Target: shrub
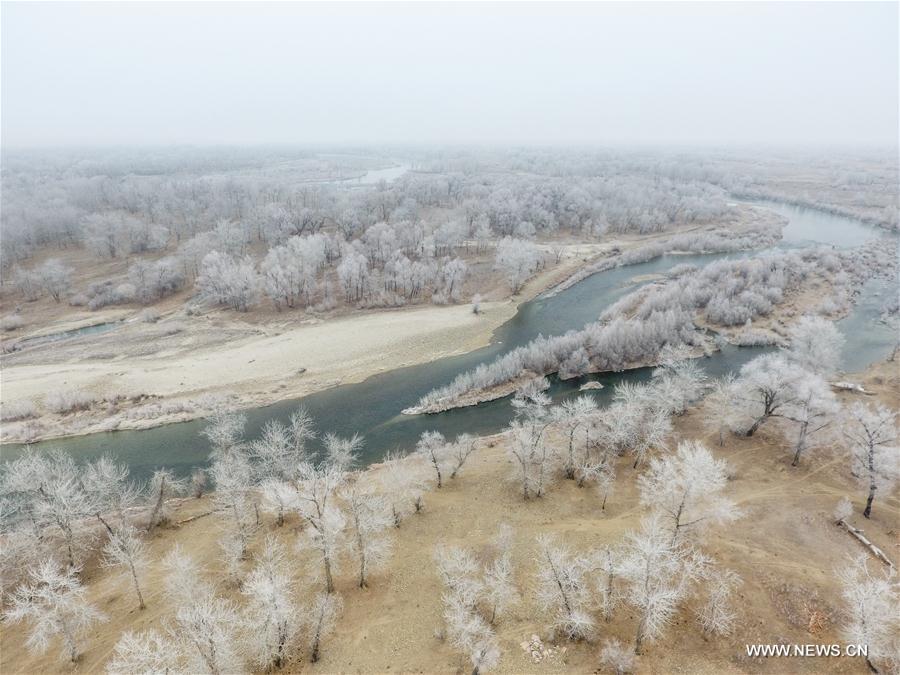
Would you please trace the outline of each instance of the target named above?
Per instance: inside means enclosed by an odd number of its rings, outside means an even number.
[[[64,414],[76,411],[89,409],[94,401],[94,397],[88,392],[80,390],[64,390],[49,393],[45,398],[44,405],[50,411],[59,414]]]
[[[0,321],[0,328],[4,331],[12,331],[20,328],[24,325],[24,321],[20,315],[16,313],[5,316]]]
[[[33,401],[29,399],[24,399],[3,404],[0,408],[0,420],[5,421],[13,421],[36,417],[36,407]]]

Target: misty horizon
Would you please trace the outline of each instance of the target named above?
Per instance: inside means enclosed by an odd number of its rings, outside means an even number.
[[[641,147],[655,145],[681,149],[691,146],[844,147],[898,146],[897,4],[890,3],[715,4],[341,5],[306,4],[2,4],[3,147],[172,146],[520,145]]]

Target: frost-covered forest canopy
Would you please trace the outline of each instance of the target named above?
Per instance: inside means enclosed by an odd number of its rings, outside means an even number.
[[[389,306],[426,301],[439,304],[466,301],[477,291],[470,276],[500,274],[513,292],[552,256],[552,243],[562,239],[591,242],[611,233],[644,235],[726,220],[730,195],[778,197],[856,214],[890,228],[897,228],[896,159],[881,155],[855,159],[852,168],[804,155],[776,161],[774,177],[770,160],[718,154],[655,153],[574,149],[453,149],[389,148],[336,153],[314,149],[273,147],[69,152],[59,151],[5,152],[3,157],[2,274],[4,294],[15,288],[27,302],[48,294],[55,301],[93,309],[116,304],[149,304],[184,290],[197,301],[245,312],[260,307],[329,309],[342,302],[355,306]],[[80,285],[65,255],[74,248],[87,252],[87,260],[128,260],[124,273]],[[398,165],[410,168],[390,182],[361,183],[353,180],[370,170]],[[804,174],[803,190],[789,176],[779,182],[778,171]]]

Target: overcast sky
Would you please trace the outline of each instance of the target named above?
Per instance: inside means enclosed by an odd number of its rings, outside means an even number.
[[[897,144],[898,129],[898,4],[886,3],[677,4],[366,4],[2,3],[2,140],[5,145],[409,141],[688,143],[692,142]]]

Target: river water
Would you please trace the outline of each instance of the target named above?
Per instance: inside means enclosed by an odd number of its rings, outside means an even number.
[[[391,449],[409,450],[423,431],[436,430],[451,438],[459,433],[489,434],[501,430],[514,415],[508,398],[433,415],[402,416],[399,411],[414,404],[423,394],[452,380],[458,374],[539,336],[560,334],[595,320],[608,305],[640,286],[631,279],[663,272],[681,262],[702,265],[717,259],[755,254],[723,255],[667,255],[652,261],[595,274],[553,297],[536,299],[522,305],[512,319],[497,329],[490,345],[472,352],[380,374],[358,384],[343,385],[296,400],[247,411],[246,438],[254,438],[269,419],[286,420],[301,402],[313,416],[320,431],[348,435],[357,432],[365,436],[364,463],[376,461]],[[130,466],[134,478],[145,479],[158,467],[168,466],[183,475],[206,463],[209,447],[200,432],[205,423],[199,420],[138,431],[120,431],[42,442],[32,446],[41,449],[59,447],[86,461],[107,453]],[[860,370],[889,353],[895,341],[892,330],[877,321],[885,298],[897,289],[892,283],[869,282],[853,312],[838,324],[847,339],[842,366],[848,371]],[[758,203],[789,218],[780,248],[790,248],[820,243],[840,248],[856,245],[884,233],[855,220],[805,208],[773,203]],[[644,380],[650,377],[651,369],[646,368],[620,373],[609,373],[562,381],[552,378],[549,393],[555,402],[579,394],[578,387],[587,380],[598,380],[605,388],[590,392],[603,405],[612,395],[616,382]],[[700,361],[709,376],[719,376],[734,370],[766,349],[729,347]],[[18,457],[23,446],[3,446],[3,459]]]

